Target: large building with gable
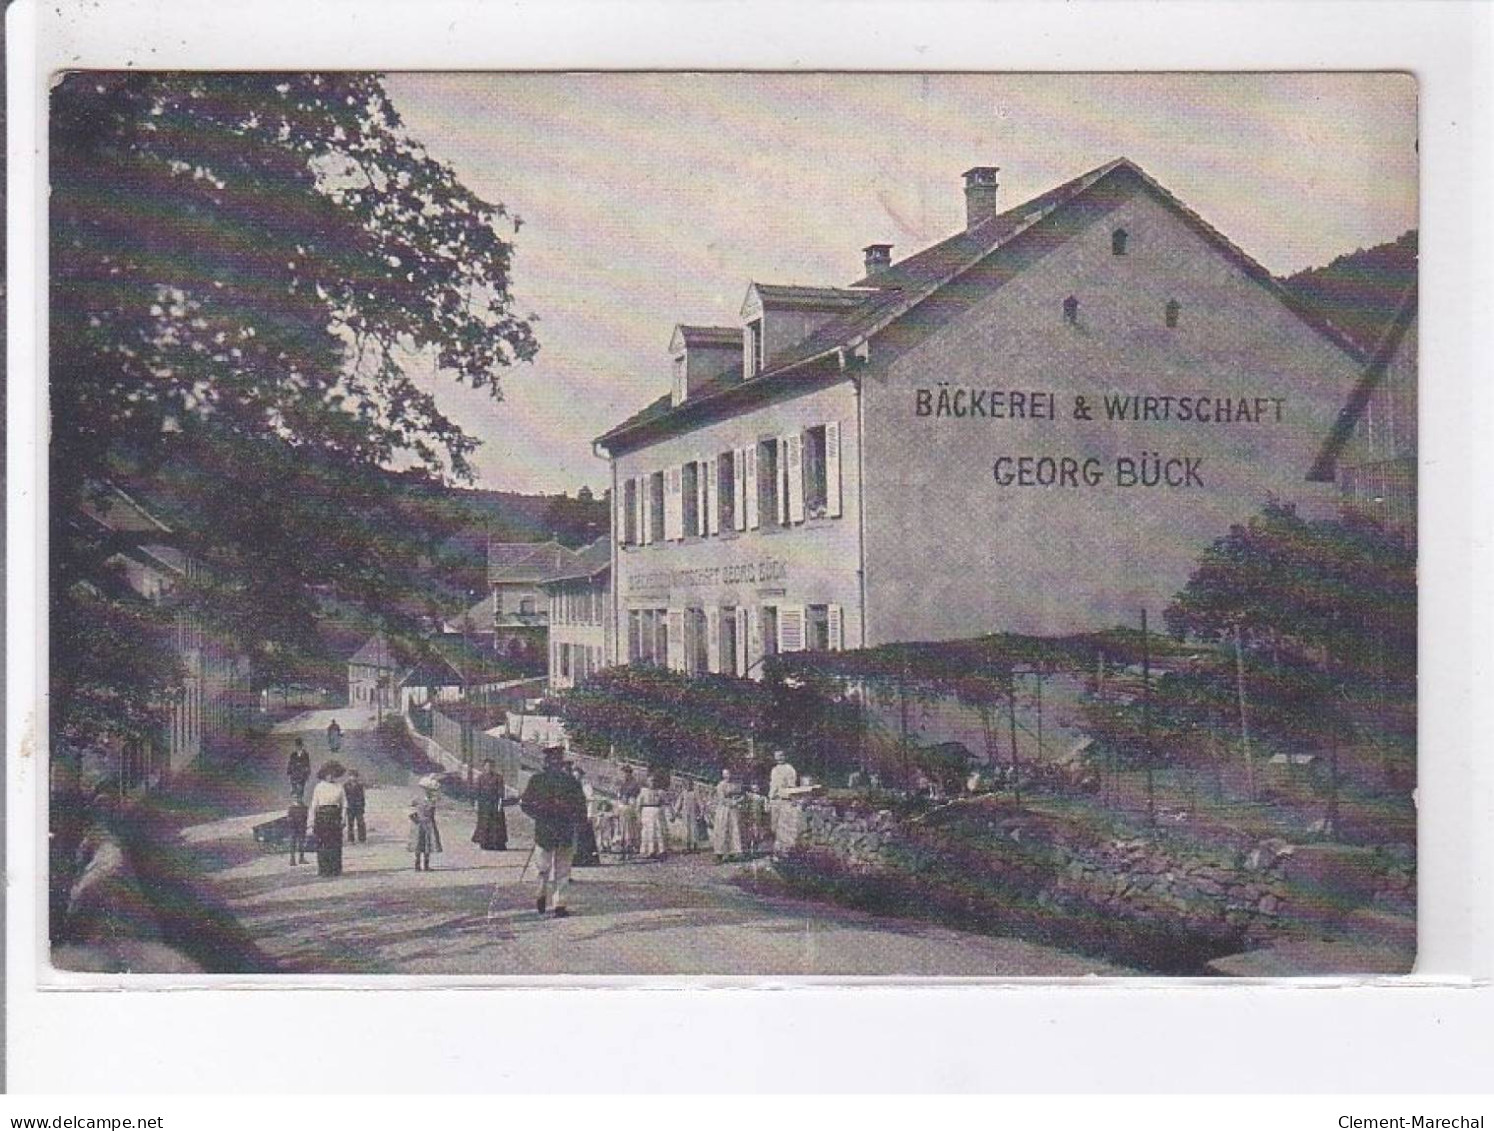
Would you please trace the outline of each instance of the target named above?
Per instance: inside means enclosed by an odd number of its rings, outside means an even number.
[[[671,345],[672,391],[596,439],[610,463],[614,516],[612,578],[615,661],[752,675],[770,652],[959,638],[995,631],[1053,634],[1135,623],[1144,607],[1157,615],[1187,579],[1201,549],[1274,497],[1330,514],[1335,492],[1308,476],[1367,360],[1357,347],[1293,298],[1266,270],[1133,163],[1121,158],[1012,208],[999,203],[999,170],[984,166],[965,173],[967,224],[958,234],[898,262],[884,243],[864,248],[864,275],[848,287],[750,285],[737,327],[677,327]]]

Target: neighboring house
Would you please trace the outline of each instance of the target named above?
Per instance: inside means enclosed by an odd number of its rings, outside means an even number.
[[[538,543],[512,543],[490,542],[488,577],[494,623],[499,630],[510,628],[543,628],[547,622],[548,611],[544,583],[548,577],[574,561],[574,552],[554,541]]]
[[[864,276],[848,288],[751,284],[743,303],[736,356],[718,326],[675,330],[671,391],[595,441],[612,468],[614,656],[617,662],[666,664],[681,670],[755,674],[771,652],[869,646],[894,641],[955,639],[996,631],[1052,635],[1136,623],[1143,608],[1159,614],[1185,582],[1204,548],[1273,497],[1298,503],[1305,513],[1332,513],[1333,491],[1307,480],[1318,447],[1366,360],[1356,345],[1302,305],[1260,265],[1130,161],[1120,158],[1011,209],[998,208],[998,169],[980,166],[965,173],[965,230],[898,263],[885,243],[864,248]]]
[[[575,553],[573,562],[557,571],[545,584],[548,597],[548,683],[552,691],[569,688],[611,663],[611,550],[608,540],[603,538]]]
[[[1344,510],[1376,518],[1388,528],[1415,538],[1417,531],[1417,436],[1418,324],[1417,287],[1414,282],[1406,288],[1394,318],[1384,332],[1327,439],[1311,474],[1317,481],[1337,482]]]
[[[516,543],[490,541],[488,578],[492,609],[495,652],[511,661],[526,665],[536,672],[543,671],[547,652],[548,600],[544,585],[546,579],[575,562],[574,552],[552,540],[544,542]]]
[[[373,711],[395,710],[399,702],[398,687],[404,672],[408,671],[409,665],[401,663],[388,637],[382,632],[377,632],[366,641],[348,661],[348,702],[350,706],[361,706]]]
[[[427,637],[426,644],[432,653],[409,668],[399,678],[401,709],[408,711],[412,705],[423,705],[431,701],[442,702],[478,697],[507,688],[513,684],[518,674],[517,669],[486,652],[469,638],[461,635]]]
[[[201,563],[180,548],[176,533],[135,498],[113,484],[93,487],[85,497],[83,517],[108,534],[118,548],[105,564],[117,568],[128,590],[164,611],[170,639],[182,671],[180,688],[176,688],[168,720],[157,737],[146,743],[113,743],[84,773],[117,779],[121,794],[154,787],[170,775],[197,761],[211,741],[239,729],[252,702],[249,660],[229,638],[206,630],[202,621],[180,600],[180,588],[200,575]]]
[[[441,627],[443,633],[463,635],[475,640],[486,637],[490,643],[496,633],[497,625],[496,607],[497,603],[495,595],[491,590],[475,603],[458,615],[444,619]]]

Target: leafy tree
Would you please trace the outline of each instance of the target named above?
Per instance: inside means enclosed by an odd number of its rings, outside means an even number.
[[[113,548],[77,520],[90,485],[112,479],[140,486],[210,577],[189,595],[213,624],[250,646],[260,673],[270,675],[312,645],[312,621],[322,595],[379,607],[417,563],[415,529],[393,517],[390,466],[412,466],[433,477],[467,478],[475,443],[411,376],[413,359],[499,397],[501,373],[537,351],[530,320],[516,313],[509,287],[516,217],[475,195],[407,133],[378,76],[363,74],[70,74],[55,85],[51,110],[51,516],[54,728],[74,744],[146,724],[138,706],[167,689],[169,676],[157,672],[141,687],[133,664],[103,665],[98,655],[127,655],[148,636],[97,583]]]
[[[1175,636],[1235,643],[1235,681],[1242,705],[1249,689],[1251,724],[1291,748],[1314,747],[1325,740],[1333,751],[1356,713],[1384,726],[1367,711],[1384,711],[1387,701],[1414,702],[1417,597],[1414,550],[1401,538],[1364,519],[1305,520],[1290,506],[1272,503],[1245,525],[1237,525],[1205,551],[1187,584],[1164,614]],[[1216,665],[1206,671],[1216,685],[1203,699],[1207,714],[1217,713],[1228,666]],[[1334,765],[1330,820],[1337,803],[1337,769]]]

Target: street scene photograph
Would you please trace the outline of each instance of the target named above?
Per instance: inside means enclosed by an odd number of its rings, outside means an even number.
[[[50,87],[45,983],[118,986],[122,975],[913,979],[1342,977],[1410,974],[1417,960],[1418,87],[1409,73],[427,73],[75,71]]]

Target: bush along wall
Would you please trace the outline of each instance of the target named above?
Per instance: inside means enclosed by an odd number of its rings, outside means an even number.
[[[1200,973],[1209,960],[1271,941],[1281,931],[1289,890],[1284,874],[1291,849],[1283,841],[1266,842],[1243,854],[1223,850],[1207,853],[1161,842],[1119,839],[1066,819],[1017,809],[992,797],[945,807],[920,820],[900,821],[889,811],[819,801],[803,805],[802,835],[796,848],[775,861],[776,876],[788,888],[880,914],[936,920],[960,928],[1002,932],[1101,957],[1145,972]]]

